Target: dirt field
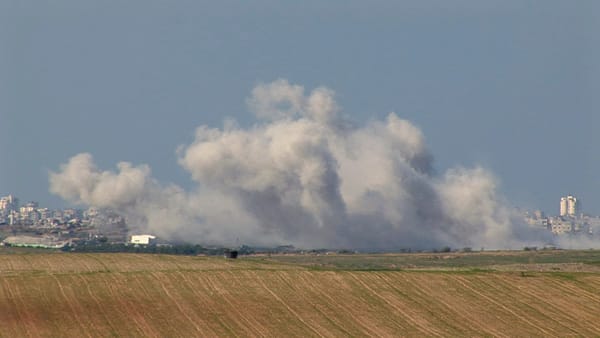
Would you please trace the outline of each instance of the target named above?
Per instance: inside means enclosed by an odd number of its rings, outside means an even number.
[[[0,337],[69,336],[73,337],[120,336],[177,337],[214,336],[450,336],[600,336],[600,275],[594,272],[534,271],[492,271],[476,269],[452,270],[398,270],[318,269],[273,259],[243,258],[234,261],[218,258],[123,254],[0,254]]]

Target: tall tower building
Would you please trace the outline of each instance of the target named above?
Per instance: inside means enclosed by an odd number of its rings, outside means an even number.
[[[579,211],[579,204],[577,199],[573,196],[569,195],[567,198],[567,214],[570,216],[576,216],[576,215]]]
[[[560,202],[559,216],[576,216],[579,211],[579,203],[576,197],[572,196],[573,195],[569,195],[565,197],[561,197]]]
[[[559,215],[562,216],[566,216],[567,214],[567,208],[568,204],[567,201],[567,197],[561,197],[560,202]]]
[[[18,199],[11,195],[9,195],[4,197],[0,198],[0,210],[10,211],[12,210],[16,210],[18,207]]]

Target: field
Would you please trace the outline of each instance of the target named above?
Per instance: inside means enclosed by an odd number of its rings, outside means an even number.
[[[478,336],[600,336],[600,253],[595,251],[574,251],[371,255],[277,256],[242,257],[236,261],[216,257],[197,257],[139,254],[76,254],[54,253],[41,250],[2,250],[0,256],[0,337],[111,336],[185,337],[198,336]]]

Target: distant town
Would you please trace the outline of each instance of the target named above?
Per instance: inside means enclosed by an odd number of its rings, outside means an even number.
[[[95,247],[122,248],[127,245],[135,247],[156,245],[166,247],[172,246],[169,242],[157,238],[151,234],[135,234],[131,233],[125,217],[110,210],[104,210],[91,207],[85,210],[73,208],[51,210],[33,201],[21,203],[18,198],[12,195],[8,195],[0,198],[0,237],[1,245],[46,248],[68,248],[72,250],[85,248],[90,246]],[[523,218],[525,223],[532,227],[544,229],[556,236],[577,236],[594,237],[596,231],[600,236],[600,216],[592,216],[581,212],[580,202],[575,196],[570,195],[561,197],[558,205],[558,215],[548,216],[539,210],[523,212]],[[292,251],[296,249],[291,246],[282,246],[279,251]]]
[[[552,216],[546,216],[542,211],[538,210],[532,212],[524,211],[524,218],[527,224],[536,227],[540,227],[552,232],[555,235],[584,235],[593,236],[595,231],[600,232],[600,216],[593,216],[586,214],[581,211],[581,203],[575,196],[570,195],[560,198],[558,209],[558,215]]]
[[[2,244],[16,246],[26,246],[52,248],[59,248],[77,243],[95,240],[112,243],[124,243],[131,240],[128,236],[128,229],[125,218],[112,211],[91,208],[84,210],[72,208],[53,210],[41,206],[36,202],[32,201],[21,203],[18,198],[12,195],[0,198],[0,235],[3,239]]]
[[[0,198],[0,245],[4,246],[52,249],[61,249],[66,251],[89,252],[138,252],[195,255],[223,255],[228,258],[236,258],[238,254],[307,252],[288,245],[284,245],[268,248],[251,247],[244,245],[240,245],[234,248],[209,246],[205,247],[197,243],[190,243],[172,242],[157,237],[151,234],[133,234],[127,225],[126,218],[113,211],[91,207],[85,210],[73,208],[59,209],[53,210],[40,206],[38,202],[32,201],[21,203],[18,198],[13,195],[8,195]],[[315,253],[328,252],[324,249],[307,251]]]

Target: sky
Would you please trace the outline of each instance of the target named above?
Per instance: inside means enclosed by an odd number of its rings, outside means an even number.
[[[510,205],[557,214],[559,197],[570,193],[580,198],[584,212],[600,215],[600,37],[600,4],[596,1],[441,1],[167,1],[0,1],[0,195],[11,194],[56,209],[70,204],[49,191],[49,175],[78,153],[91,152],[98,167],[111,170],[119,160],[150,166],[154,179],[192,190],[196,183],[178,162],[177,148],[193,142],[197,126],[222,127],[225,119],[233,119],[248,128],[258,123],[246,104],[255,86],[281,79],[312,89],[323,85],[335,92],[336,102],[350,119],[359,124],[385,119],[391,111],[421,129],[436,171],[442,173],[451,168],[480,166],[492,172],[500,182],[500,191]]]

